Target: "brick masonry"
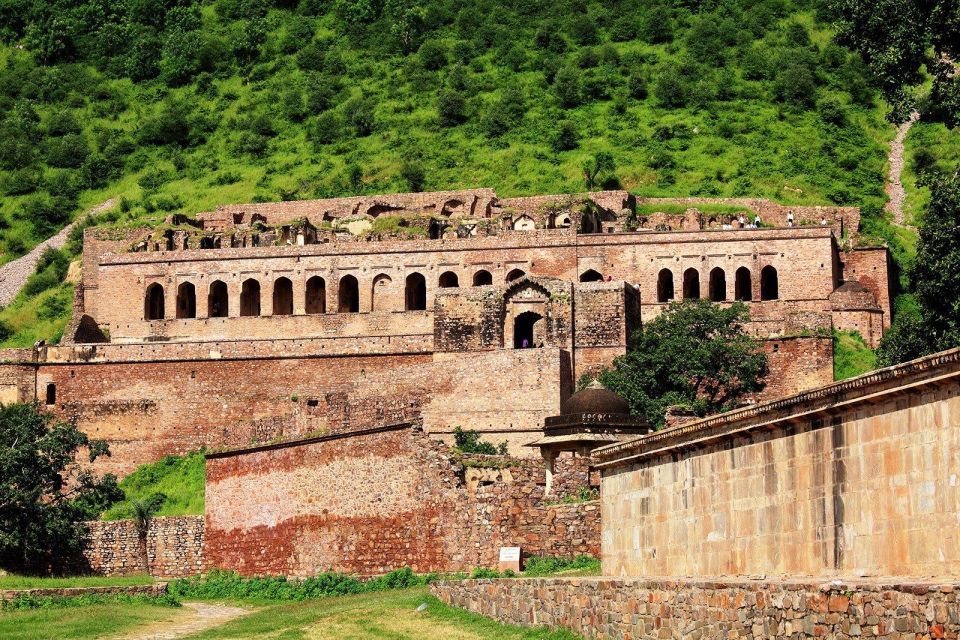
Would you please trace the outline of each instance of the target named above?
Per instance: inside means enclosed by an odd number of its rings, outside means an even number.
[[[595,555],[599,550],[599,509],[597,503],[553,504],[544,497],[544,467],[539,461],[468,456],[466,461],[416,428],[401,426],[372,431],[208,456],[206,506],[206,566],[230,569],[245,575],[272,574],[306,576],[329,570],[370,576],[408,565],[417,572],[465,570],[478,566],[496,567],[500,546],[520,546],[524,555],[574,556],[581,553]],[[557,489],[549,499],[558,501],[590,484],[583,459],[563,459]]]
[[[158,597],[167,593],[167,583],[156,583],[147,585],[82,587],[48,588],[0,590],[0,600],[12,600],[23,597],[35,598],[56,597],[76,597],[94,595],[120,595]]]
[[[205,571],[204,554],[204,516],[169,516],[153,518],[146,538],[147,552],[147,566],[145,566],[142,546],[134,521],[128,520],[87,522],[89,531],[84,555],[88,569],[94,573],[108,576],[147,573],[153,576],[171,578],[197,575]]]
[[[814,637],[837,638],[885,638],[890,640],[956,638],[960,635],[960,609],[957,602],[958,582],[904,582],[893,580],[838,580],[824,583],[809,579],[680,579],[662,580],[647,578],[552,578],[534,579],[476,580],[433,583],[430,591],[443,602],[513,625],[566,628],[586,638],[622,640],[745,638],[793,639]]]

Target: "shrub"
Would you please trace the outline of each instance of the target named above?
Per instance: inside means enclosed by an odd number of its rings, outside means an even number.
[[[355,97],[347,101],[344,106],[344,111],[348,121],[352,124],[358,136],[364,137],[369,135],[373,132],[375,125],[374,103],[371,99],[360,97]]]
[[[568,120],[560,121],[556,130],[551,137],[551,148],[555,153],[575,149],[579,143],[579,138],[577,130],[574,124]]]
[[[66,316],[70,309],[70,301],[67,297],[60,295],[51,295],[43,300],[38,307],[38,318],[45,320],[49,320],[60,317]]]
[[[61,137],[48,139],[46,143],[46,159],[48,164],[54,167],[65,168],[77,168],[81,166],[90,152],[86,138],[80,134],[67,134]]]
[[[38,187],[41,177],[40,171],[35,168],[31,167],[12,171],[6,174],[3,179],[3,193],[8,196],[25,195],[34,192]]]
[[[405,182],[410,192],[418,192],[422,191],[423,186],[425,179],[425,172],[421,163],[411,160],[405,160],[401,166],[400,173],[401,177]]]
[[[331,110],[321,114],[316,117],[311,124],[309,130],[309,136],[315,145],[324,145],[333,143],[339,139],[342,126],[342,121],[338,113]]]
[[[598,34],[596,24],[593,18],[587,15],[581,14],[573,18],[570,24],[569,31],[571,38],[577,43],[581,45],[588,45],[595,44],[598,40]]]
[[[506,440],[499,445],[494,445],[480,440],[480,434],[474,430],[464,430],[457,426],[454,431],[455,441],[455,447],[464,453],[472,453],[488,455],[507,455],[508,445]]]
[[[553,89],[560,105],[565,108],[572,108],[577,106],[581,103],[583,94],[582,79],[579,71],[576,67],[570,66],[566,66],[558,71],[554,80],[554,85]]]
[[[446,66],[448,61],[446,47],[440,42],[436,40],[427,40],[421,46],[419,50],[418,55],[420,62],[425,69],[436,71]]]
[[[47,135],[59,137],[69,134],[78,134],[82,132],[82,127],[70,110],[58,110],[51,114],[50,118],[47,124]]]
[[[15,332],[12,326],[5,320],[0,319],[0,341],[4,341],[10,338]]]
[[[438,94],[437,105],[439,121],[442,126],[448,127],[455,126],[465,121],[466,101],[462,92],[451,89],[442,89]]]
[[[817,102],[817,111],[820,117],[825,123],[837,126],[843,126],[846,122],[846,114],[842,103],[835,96],[829,95],[824,97]]]
[[[671,109],[680,108],[686,105],[688,99],[686,83],[677,70],[672,67],[666,67],[660,71],[657,77],[654,88],[654,94],[660,103],[665,107]]]
[[[797,107],[804,108],[812,106],[815,100],[817,88],[813,74],[807,67],[799,64],[792,64],[783,69],[778,75],[774,83],[774,93],[778,100]]]

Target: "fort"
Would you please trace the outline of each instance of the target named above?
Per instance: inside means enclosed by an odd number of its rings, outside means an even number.
[[[307,434],[333,434],[408,421],[416,415],[426,433],[449,442],[456,427],[478,430],[494,442],[507,441],[512,455],[533,455],[527,444],[542,434],[544,419],[555,414],[581,378],[625,353],[632,333],[674,299],[703,297],[723,303],[739,300],[750,306],[750,330],[763,339],[772,368],[763,397],[776,397],[832,381],[832,329],[856,329],[874,346],[891,319],[887,249],[858,247],[859,210],[845,207],[787,207],[758,199],[643,200],[623,191],[500,199],[491,189],[471,190],[226,206],[190,219],[176,214],[155,228],[90,228],[85,233],[81,281],[76,288],[74,316],[60,344],[6,352],[0,374],[0,399],[37,399],[93,436],[107,440],[113,455],[101,468],[124,475],[141,463],[203,447],[236,447]]]

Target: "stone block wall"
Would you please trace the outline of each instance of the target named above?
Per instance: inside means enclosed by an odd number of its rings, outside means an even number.
[[[661,431],[624,445],[599,450],[602,481],[604,570],[612,575],[750,575],[761,574],[941,576],[960,576],[960,541],[956,523],[960,515],[960,490],[956,470],[960,439],[960,385],[960,355],[954,350],[789,397]]]
[[[541,462],[495,457],[467,457],[473,462],[462,461],[452,450],[413,427],[400,426],[208,456],[206,506],[206,566],[233,570],[245,575],[274,574],[304,576],[331,570],[371,576],[408,565],[417,572],[467,570],[477,566],[496,567],[500,546],[520,546],[525,556],[595,554],[599,549],[599,509],[597,503],[555,504],[543,497],[544,470]],[[565,461],[558,492],[549,498],[556,501],[590,483],[584,460]]]
[[[197,575],[204,571],[204,516],[168,516],[153,518],[147,537],[147,565],[145,566],[141,544],[134,521],[128,520],[87,522],[88,534],[84,557],[91,572],[107,576],[147,573],[153,576],[171,578]]]
[[[609,640],[652,640],[666,638],[687,638],[695,640],[763,638],[781,640],[817,637],[844,639],[853,638],[884,638],[889,640],[955,638],[960,634],[960,606],[957,601],[958,581],[908,583],[890,580],[839,580],[823,583],[808,579],[772,579],[750,580],[719,578],[660,580],[648,578],[546,578],[522,579],[447,581],[431,584],[431,592],[444,603],[496,619],[504,623],[530,627],[566,628],[585,638]]]
[[[889,328],[892,318],[892,302],[893,296],[890,290],[893,284],[892,271],[893,267],[888,250],[882,246],[872,248],[861,248],[843,253],[843,279],[848,280],[855,280],[871,291],[875,296],[878,304],[883,312],[883,329]]]

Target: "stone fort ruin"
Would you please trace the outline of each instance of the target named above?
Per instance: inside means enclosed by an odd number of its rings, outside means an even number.
[[[114,454],[102,467],[123,475],[142,463],[204,447],[243,446],[307,434],[331,434],[418,419],[427,433],[450,442],[455,427],[480,431],[492,442],[508,441],[512,454],[532,455],[525,445],[542,436],[545,417],[555,415],[581,376],[604,366],[626,350],[631,333],[674,299],[703,297],[719,302],[744,301],[751,311],[751,331],[764,339],[772,367],[765,398],[801,391],[832,381],[832,329],[856,329],[874,346],[891,319],[887,249],[858,247],[859,209],[841,207],[787,207],[763,200],[643,199],[622,191],[501,199],[490,189],[225,206],[191,219],[178,215],[151,229],[91,228],[85,233],[81,282],[76,288],[74,316],[60,344],[5,352],[0,375],[0,400],[36,399],[93,436],[107,440]]]

